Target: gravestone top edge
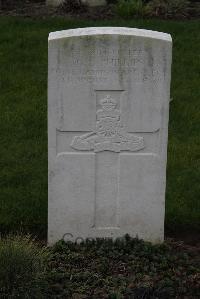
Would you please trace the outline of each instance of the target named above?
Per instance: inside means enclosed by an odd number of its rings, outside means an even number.
[[[52,31],[49,35],[48,42],[55,40],[71,37],[85,36],[100,35],[116,35],[133,36],[147,38],[155,39],[164,41],[168,42],[172,42],[172,40],[171,35],[166,33],[155,31],[150,30],[133,28],[123,27],[88,27],[84,28],[80,28],[74,29],[64,30],[53,32]]]

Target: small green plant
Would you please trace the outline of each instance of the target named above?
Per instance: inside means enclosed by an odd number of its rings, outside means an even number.
[[[0,290],[1,298],[43,298],[42,296],[45,286],[43,275],[45,267],[45,261],[48,255],[46,250],[36,245],[33,239],[30,238],[30,236],[10,236],[0,241]]]
[[[188,13],[189,1],[185,0],[152,0],[146,5],[145,10],[146,14],[150,16],[162,17],[167,18],[186,17]]]
[[[120,16],[124,18],[139,17],[141,17],[143,14],[143,4],[142,0],[118,0],[116,5],[115,7],[116,13]]]

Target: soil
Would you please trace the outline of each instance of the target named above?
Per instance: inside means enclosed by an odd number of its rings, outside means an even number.
[[[180,229],[176,231],[170,231],[167,229],[165,229],[165,239],[168,240],[170,239],[175,241],[176,242],[184,242],[186,245],[194,247],[193,246],[200,248],[200,232],[197,230],[192,230],[194,231],[188,230],[183,230]]]

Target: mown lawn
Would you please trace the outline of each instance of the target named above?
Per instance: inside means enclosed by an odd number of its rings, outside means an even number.
[[[49,32],[65,29],[92,26],[122,26],[143,28],[166,32],[171,34],[173,39],[173,58],[171,95],[173,99],[170,105],[170,115],[166,207],[166,228],[173,230],[192,230],[200,228],[200,186],[199,182],[200,172],[200,80],[199,72],[200,68],[200,21],[184,21],[137,20],[129,21],[122,20],[114,21],[85,21],[69,20],[61,18],[31,19],[8,17],[1,17],[0,22],[0,139],[0,231],[3,232],[20,230],[32,232],[45,237],[47,228],[47,38]]]

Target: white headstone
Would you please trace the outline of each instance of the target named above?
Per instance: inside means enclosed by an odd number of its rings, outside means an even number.
[[[158,32],[138,29],[105,27],[76,29],[50,33],[49,38],[48,124],[49,142],[48,146],[49,156],[49,207],[48,242],[52,244],[62,238],[73,241],[87,238],[106,237],[119,237],[127,233],[153,242],[162,242],[164,235],[165,185],[166,175],[168,121],[169,100],[170,96],[171,50],[172,43],[170,35]]]

